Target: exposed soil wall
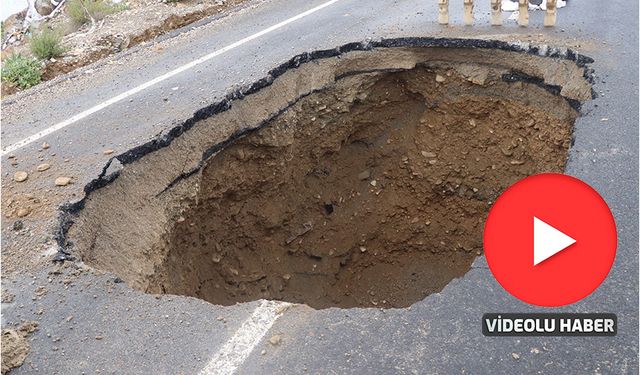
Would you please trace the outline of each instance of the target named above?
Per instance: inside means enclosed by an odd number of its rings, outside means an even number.
[[[74,222],[68,234],[76,251],[87,264],[116,273],[135,287],[148,291],[189,295],[222,304],[265,298],[305,303],[314,307],[351,306],[402,307],[440,290],[453,278],[463,275],[482,248],[482,226],[490,205],[503,189],[520,178],[534,173],[563,171],[578,103],[592,96],[584,66],[576,59],[552,58],[507,50],[463,47],[415,47],[407,40],[373,50],[330,53],[303,64],[294,61],[262,84],[266,86],[219,107],[210,107],[211,114],[159,139],[157,143],[119,156],[125,168],[88,186],[88,196],[68,209]]]

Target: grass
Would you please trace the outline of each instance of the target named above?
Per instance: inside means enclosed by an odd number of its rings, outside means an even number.
[[[13,84],[24,89],[28,88],[40,83],[42,76],[41,64],[37,59],[19,54],[13,54],[6,59],[2,67],[1,76],[2,80]]]
[[[113,5],[105,0],[70,0],[67,4],[67,14],[75,24],[81,25],[91,21],[98,21],[104,18],[105,16],[127,9],[127,5],[123,4],[119,4]]]
[[[61,55],[65,52],[65,48],[61,45],[62,39],[62,33],[48,28],[43,28],[40,32],[34,33],[30,39],[30,48],[33,54],[40,59],[47,60],[53,57],[57,57]]]

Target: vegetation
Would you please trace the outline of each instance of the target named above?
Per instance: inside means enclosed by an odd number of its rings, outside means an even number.
[[[41,63],[37,59],[19,54],[13,54],[6,59],[2,67],[1,76],[2,80],[13,84],[23,89],[31,87],[39,83],[42,77]]]
[[[53,57],[57,57],[64,53],[65,49],[61,44],[62,40],[62,33],[58,31],[55,31],[45,27],[40,31],[34,34],[30,39],[30,48],[34,55],[39,58],[45,60],[49,59]]]
[[[106,16],[128,8],[125,4],[120,4],[114,5],[106,0],[69,0],[67,4],[67,13],[73,22],[80,25],[92,21],[94,22],[102,19]]]

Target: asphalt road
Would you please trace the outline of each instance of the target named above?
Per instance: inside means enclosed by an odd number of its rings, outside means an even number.
[[[462,4],[452,9],[451,28],[436,24],[436,1],[341,0],[306,17],[254,39],[93,114],[11,153],[18,159],[18,167],[11,166],[5,154],[2,158],[2,183],[4,195],[31,192],[44,195],[45,206],[33,219],[25,221],[29,236],[15,234],[3,217],[2,234],[4,264],[16,261],[11,274],[3,276],[3,288],[16,296],[12,303],[2,303],[2,328],[28,320],[38,320],[41,328],[31,336],[32,352],[15,374],[46,373],[188,374],[200,372],[224,347],[253,312],[259,302],[223,307],[184,297],[145,295],[114,281],[114,275],[75,271],[71,263],[57,275],[42,252],[54,224],[50,219],[58,203],[79,196],[82,186],[97,175],[108,158],[101,152],[107,148],[120,152],[139,144],[191,116],[198,109],[222,97],[229,88],[262,77],[268,70],[298,53],[371,38],[409,36],[490,37],[569,46],[594,59],[597,99],[585,104],[575,127],[575,138],[566,172],[591,184],[605,198],[616,218],[619,236],[618,254],[612,271],[599,289],[581,302],[561,309],[537,309],[515,300],[498,285],[481,257],[463,278],[452,281],[441,293],[429,296],[408,309],[335,309],[317,310],[295,305],[284,312],[246,358],[237,363],[237,373],[418,373],[422,374],[463,373],[638,374],[638,4],[634,2],[573,2],[559,12],[557,28],[543,29],[541,12],[531,14],[530,28],[519,28],[513,23],[489,27],[488,1],[476,5],[476,27],[461,27]],[[21,94],[2,101],[2,149],[108,99],[192,61],[323,3],[325,1],[260,1],[219,19],[126,52]],[[615,338],[486,338],[480,334],[481,314],[491,312],[612,312],[618,314],[619,332]],[[39,157],[53,164],[49,174],[19,186],[9,180],[16,169],[32,170],[40,162]],[[55,175],[72,175],[75,183],[61,190],[51,187]],[[276,347],[267,340],[278,333],[283,340]],[[37,296],[36,287],[44,286],[48,292]],[[41,151],[44,140],[51,148]]]

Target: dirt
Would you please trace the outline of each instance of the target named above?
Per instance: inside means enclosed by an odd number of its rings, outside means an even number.
[[[78,27],[73,25],[64,10],[51,19],[41,23],[38,27],[46,27],[58,30],[64,30],[66,34],[62,42],[66,50],[62,56],[44,62],[43,81],[50,80],[60,75],[68,73],[111,55],[151,40],[157,37],[200,20],[232,9],[239,6],[248,0],[187,0],[172,2],[161,2],[157,0],[126,0],[127,9],[107,16],[93,26],[89,24]],[[2,49],[2,60],[13,53],[31,54],[29,49],[28,38],[22,31],[23,13],[10,18],[5,24],[7,32],[7,40],[14,40]],[[3,81],[2,88],[2,96],[10,95],[21,90]]]
[[[30,350],[30,346],[27,340],[28,335],[32,333],[37,329],[38,325],[36,322],[30,321],[24,323],[17,329],[2,329],[2,333],[1,342],[2,346],[1,353],[2,359],[1,372],[3,375],[7,373],[12,369],[21,366],[26,358]]]
[[[310,63],[288,71],[267,88],[233,104],[232,109],[205,120],[164,148],[127,165],[116,180],[88,196],[69,233],[75,250],[87,264],[115,273],[134,287],[150,292],[187,295],[224,305],[264,298],[305,303],[315,308],[338,307],[405,307],[443,289],[451,280],[465,274],[482,250],[482,225],[492,203],[506,187],[525,176],[542,172],[563,172],[577,112],[560,92],[582,99],[589,91],[582,74],[557,60],[491,51],[429,48],[378,52],[359,52],[336,59]],[[557,86],[504,79],[513,65]],[[236,136],[241,121],[258,123],[247,136]]]
[[[549,116],[543,108],[532,108],[515,101],[488,98],[477,93],[464,92],[468,83],[452,76],[447,84],[438,84],[435,75],[427,69],[417,69],[410,72],[359,76],[343,91],[329,91],[306,98],[261,131],[239,141],[210,160],[202,171],[200,191],[188,210],[175,220],[162,288],[166,293],[193,294],[206,300],[226,304],[263,298],[306,303],[313,307],[352,306],[404,307],[442,289],[451,279],[463,275],[482,249],[481,228],[490,205],[502,190],[520,178],[543,171],[563,171],[571,130],[571,117],[562,120]]]

